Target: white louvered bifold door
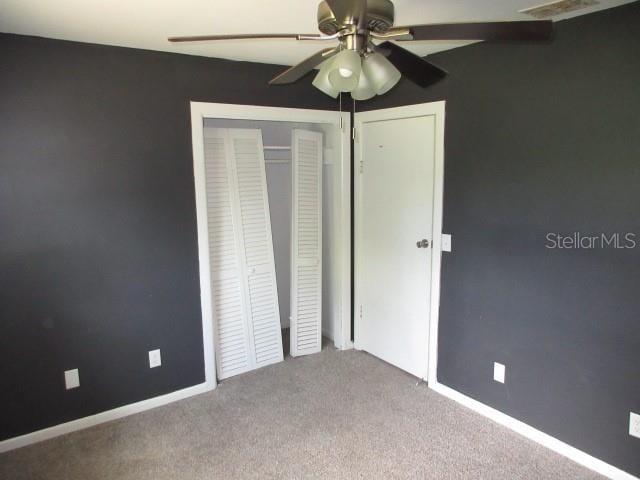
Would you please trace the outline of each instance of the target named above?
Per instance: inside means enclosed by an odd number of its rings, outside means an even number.
[[[204,131],[207,207],[209,234],[212,298],[215,332],[215,347],[218,378],[223,379],[283,359],[275,277],[261,135],[260,130],[232,130],[206,127]]]
[[[243,283],[243,270],[241,264],[239,241],[240,237],[235,222],[234,167],[230,154],[228,133],[226,129],[204,128],[204,143],[206,178],[207,207],[209,238],[212,298],[214,321],[216,362],[218,377],[222,379],[252,369],[251,355]]]
[[[322,168],[323,137],[322,133],[294,129],[292,135],[292,158],[293,208],[292,212],[291,307],[291,356],[297,356],[315,353],[321,351],[322,331]]]
[[[246,285],[246,294],[251,344],[254,355],[255,366],[260,367],[283,360],[282,340],[269,207],[262,136],[260,130],[230,129],[232,156],[235,160],[240,229],[242,233],[241,240],[243,248]]]

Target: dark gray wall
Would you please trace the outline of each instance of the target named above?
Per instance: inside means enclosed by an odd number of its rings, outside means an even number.
[[[630,5],[558,23],[555,42],[547,45],[498,45],[480,44],[435,55],[430,59],[450,71],[448,79],[434,87],[423,91],[406,82],[380,99],[359,105],[359,109],[372,109],[443,99],[447,100],[445,171],[444,231],[453,234],[453,253],[443,258],[439,348],[439,381],[635,475],[640,475],[640,440],[628,435],[629,411],[640,412],[640,250],[546,250],[546,232],[632,232],[640,236],[640,2]],[[507,364],[507,385],[492,382],[493,361]]]
[[[311,87],[308,80],[292,87],[267,87],[266,82],[280,71],[279,67],[0,34],[0,274],[0,440],[204,382],[189,100],[201,101],[332,109],[338,104]],[[64,390],[63,370],[80,369],[81,389]],[[148,369],[147,350],[161,348],[163,368]]]
[[[552,251],[545,248],[546,232],[640,232],[640,59],[640,3],[557,24],[557,39],[550,45],[475,45],[432,57],[452,73],[446,81],[424,91],[406,82],[382,98],[357,105],[360,110],[447,99],[445,230],[454,234],[454,252],[443,260],[439,381],[636,475],[640,474],[640,441],[627,435],[629,410],[640,412],[640,296],[637,288],[640,251]],[[1,439],[203,382],[203,370],[188,100],[323,108],[336,106],[306,83],[280,90],[263,85],[279,68],[158,53],[0,35],[0,325]],[[82,388],[69,392],[63,390],[62,370],[80,367]],[[163,350],[163,368],[149,371],[145,352],[153,347]],[[493,360],[507,364],[507,385],[491,381]]]

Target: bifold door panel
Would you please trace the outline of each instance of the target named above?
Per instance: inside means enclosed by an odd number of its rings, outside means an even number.
[[[218,377],[222,379],[282,360],[283,356],[280,322],[262,139],[260,130],[204,128],[204,136],[207,204],[216,360]]]
[[[292,135],[292,181],[293,185],[292,236],[291,248],[292,252],[291,270],[291,355],[296,356],[314,353],[321,351],[322,333],[322,191],[323,137],[322,133],[294,129]]]

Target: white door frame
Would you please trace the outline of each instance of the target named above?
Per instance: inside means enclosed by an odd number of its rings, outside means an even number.
[[[362,145],[359,141],[363,125],[372,122],[429,116],[433,116],[435,121],[434,172],[433,215],[433,234],[431,251],[432,261],[430,304],[430,318],[424,320],[429,323],[429,356],[425,358],[428,375],[426,380],[431,384],[437,384],[438,334],[438,325],[439,317],[442,231],[443,213],[444,166],[445,101],[436,102],[355,113],[355,132],[354,205],[355,222],[354,227],[354,287],[355,323],[355,348],[359,349],[362,345],[359,341],[359,335],[364,327],[359,309],[361,294],[358,287],[361,283],[358,277],[363,260],[360,254],[364,240],[361,235],[363,203],[361,178],[359,171],[362,160]]]
[[[340,247],[333,264],[340,273],[341,284],[335,298],[341,298],[340,311],[341,326],[336,333],[335,343],[337,347],[343,349],[352,348],[351,335],[351,294],[350,265],[351,261],[350,192],[350,117],[348,112],[344,113],[330,111],[197,102],[191,102],[191,118],[196,206],[201,305],[205,372],[205,383],[211,388],[215,388],[216,382],[213,312],[211,289],[208,224],[206,194],[203,121],[208,118],[217,119],[292,122],[301,123],[330,124],[341,130],[341,166],[339,174],[339,189],[342,200],[339,216],[339,227],[335,244]]]

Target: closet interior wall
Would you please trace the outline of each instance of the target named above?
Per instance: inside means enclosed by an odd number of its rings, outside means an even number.
[[[291,166],[292,156],[291,145],[293,129],[301,129],[323,133],[324,142],[323,157],[323,211],[322,228],[323,234],[322,335],[336,342],[335,334],[340,325],[340,304],[333,297],[332,282],[338,282],[338,272],[332,271],[332,253],[335,248],[334,222],[339,218],[334,191],[339,183],[339,170],[333,167],[341,153],[339,132],[333,125],[325,124],[243,120],[213,119],[204,119],[204,128],[231,128],[258,129],[262,131],[269,203],[280,314],[281,328],[289,328],[291,277],[291,233],[292,189]]]

